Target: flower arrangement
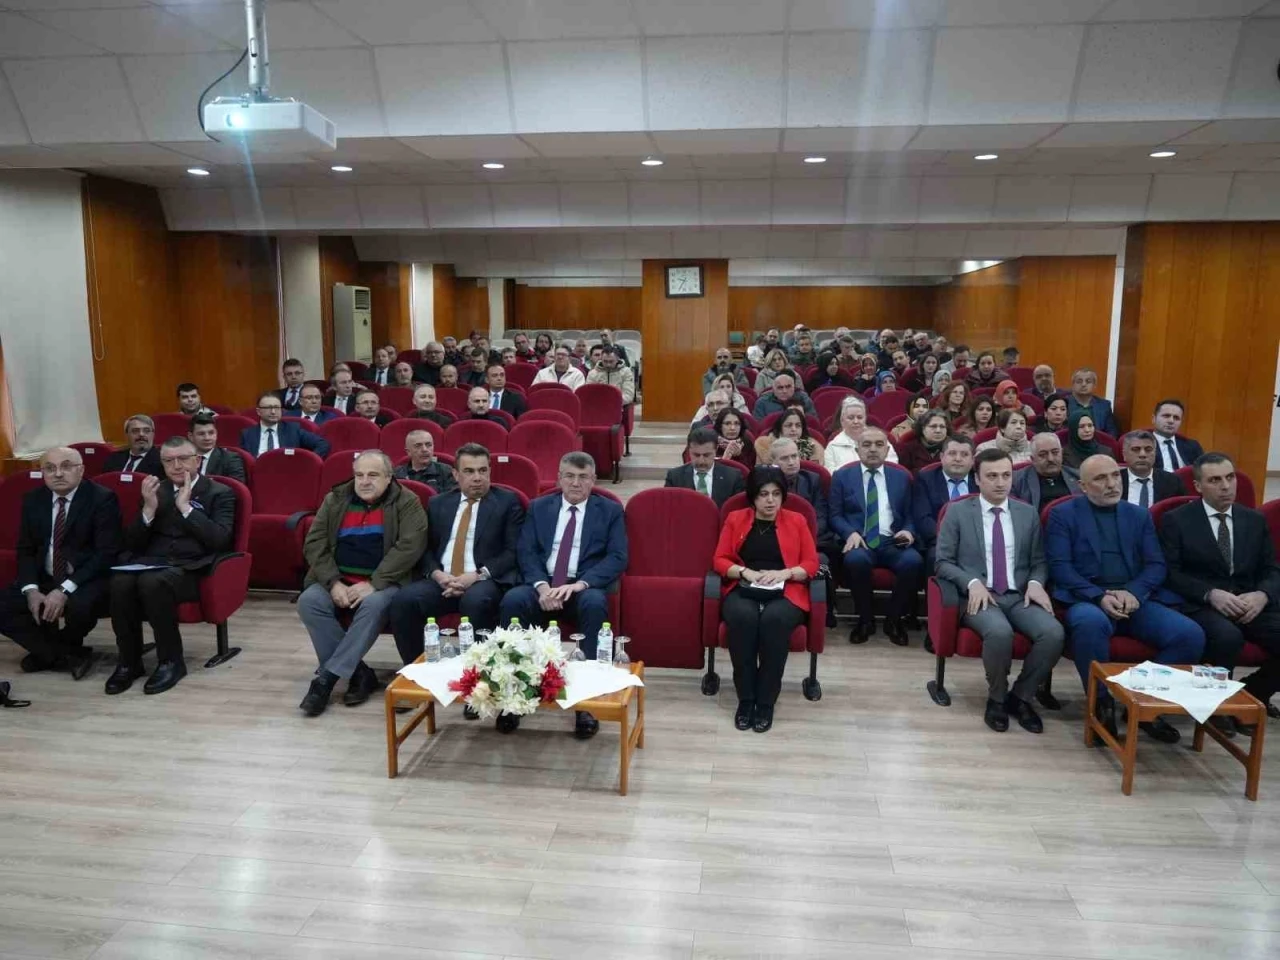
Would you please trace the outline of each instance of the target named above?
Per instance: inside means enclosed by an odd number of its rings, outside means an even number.
[[[492,630],[486,642],[476,642],[462,657],[463,672],[459,680],[449,682],[449,688],[460,694],[463,702],[486,720],[503,713],[520,716],[534,713],[542,702],[551,703],[565,698],[565,659],[559,642],[542,629],[526,629],[514,626]]]

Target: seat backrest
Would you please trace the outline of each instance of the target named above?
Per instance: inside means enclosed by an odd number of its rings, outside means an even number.
[[[1060,498],[1043,507],[1040,513],[1041,527],[1047,530],[1047,526],[1050,512],[1058,507],[1071,501],[1083,495],[1084,494],[1077,494]]]
[[[1267,523],[1276,553],[1280,556],[1280,500],[1275,500],[1262,504],[1260,509]]]
[[[743,372],[751,388],[754,389],[756,379],[759,373],[759,370],[751,366],[742,366]]]
[[[534,364],[523,361],[519,361],[505,367],[508,385],[523,387],[527,391],[530,387],[539,368]]]
[[[976,432],[973,438],[975,445],[995,439],[998,433],[997,428],[986,428]]]
[[[320,487],[323,461],[317,454],[301,448],[283,448],[266,452],[256,459],[254,477],[254,508],[259,514],[274,515],[290,515],[296,512],[315,509],[321,500]]]
[[[843,401],[846,396],[860,396],[857,392],[851,389],[838,387],[824,387],[817,391],[811,397],[814,403],[818,418],[824,426],[833,423]]]
[[[1009,379],[1013,381],[1022,390],[1030,390],[1034,385],[1034,368],[1021,366],[1007,367],[1005,371]]]
[[[556,381],[549,381],[545,382],[537,382],[531,383],[526,393],[530,396],[536,393],[546,391],[574,392],[566,384]]]
[[[408,479],[396,480],[402,487],[411,492],[418,498],[425,512],[431,497],[436,493],[430,485]]]
[[[374,423],[361,417],[351,416],[344,416],[323,424],[320,432],[329,445],[331,454],[341,451],[373,449],[379,446],[380,428]]]
[[[494,481],[490,486],[505,490],[516,496],[519,500],[523,508],[527,511],[532,498],[523,490],[507,484]]]
[[[168,439],[175,436],[187,437],[190,426],[190,416],[179,412],[152,413],[152,419],[155,425],[154,442],[156,446],[160,446]]]
[[[96,477],[103,469],[106,459],[117,450],[113,444],[98,442],[79,442],[68,445],[80,453],[85,467],[84,476],[88,478]]]
[[[538,465],[527,457],[509,452],[492,454],[490,465],[491,481],[522,491],[530,499],[538,496],[539,486],[539,474]]]
[[[1237,487],[1237,494],[1236,501],[1245,507],[1257,508],[1257,498],[1256,489],[1250,477],[1237,469],[1236,473]],[[1190,464],[1178,469],[1175,474],[1181,482],[1188,495],[1194,495],[1196,491],[1194,481],[1194,469]]]
[[[0,548],[11,549],[16,548],[21,522],[22,501],[27,493],[45,485],[42,471],[35,469],[13,473],[0,480]]]
[[[92,481],[116,493],[122,518],[122,525],[126,528],[136,519],[140,511],[141,484],[146,475],[138,473],[125,473],[114,471],[101,474]]]
[[[802,470],[817,474],[821,482],[823,494],[828,496],[831,484],[831,474],[824,466],[812,461],[800,460],[800,467]]]
[[[527,420],[521,419],[508,435],[507,452],[519,454],[533,461],[538,467],[540,482],[555,482],[558,476],[559,463],[562,456],[577,449],[577,436],[575,432],[559,423],[542,420]]]
[[[354,461],[360,450],[344,450],[331,453],[324,461],[320,475],[317,501],[321,501],[334,487],[353,478]]]
[[[788,496],[782,507],[805,516],[812,536],[816,539],[817,535],[817,517],[812,505],[801,496]],[[722,506],[720,510],[721,522],[733,511],[746,508],[748,504],[745,492],[740,492],[730,497]]]
[[[381,428],[379,435],[379,448],[395,460],[406,455],[406,441],[409,434],[418,430],[424,430],[431,434],[438,450],[443,447],[445,430],[434,422],[426,418],[402,417]]]
[[[1200,498],[1196,496],[1178,496],[1163,500],[1151,505],[1149,509],[1155,528],[1159,531],[1166,514],[1185,505],[1198,502]]]
[[[1045,406],[1044,400],[1032,391],[1023,391],[1018,395],[1024,405],[1031,407],[1037,416],[1043,415]]]
[[[302,430],[309,433],[319,435],[320,431],[320,427],[310,420],[303,417],[286,416],[281,419],[282,424],[286,422],[296,424]]]
[[[346,362],[352,373],[353,379],[360,380],[366,376],[370,365],[361,361],[347,360]]]
[[[467,400],[468,391],[454,387],[438,387],[436,391],[438,408],[446,411],[456,416],[463,416],[468,413]]]
[[[720,514],[712,498],[691,490],[679,488],[654,488],[641,491],[631,497],[624,508],[628,543],[627,575],[679,577],[702,579],[711,568],[720,528]]]
[[[618,387],[608,384],[586,383],[572,396],[579,401],[581,412],[581,426],[612,426],[621,424],[623,410],[622,393]]]
[[[528,409],[521,417],[519,422],[527,422],[539,420],[545,420],[559,423],[576,433],[578,428],[572,417],[567,413],[560,410],[547,408],[543,409]]]
[[[449,426],[444,433],[442,452],[454,455],[459,447],[467,443],[479,443],[492,453],[505,452],[508,446],[508,430],[499,424],[485,420],[462,419]]]
[[[490,408],[488,411],[489,415],[496,417],[503,421],[508,430],[516,423],[516,417],[508,411]]]
[[[900,390],[874,396],[867,400],[867,413],[885,421],[897,414],[906,412],[907,405],[911,398],[910,391]]]
[[[228,477],[218,477],[213,480],[228,487],[234,492],[236,499],[236,507],[233,528],[233,540],[232,551],[239,553],[248,553],[251,527],[250,518],[253,511],[253,497],[248,487],[238,481]]]
[[[402,362],[406,362],[415,366],[422,362],[422,349],[412,348],[397,351],[397,363]]]
[[[388,386],[381,389],[379,397],[381,408],[395,413],[399,415],[405,415],[413,412],[413,387],[393,386]]]
[[[578,397],[567,387],[561,384],[538,384],[531,388],[527,398],[529,410],[546,409],[558,410],[570,416],[575,426],[582,425],[582,404]],[[539,389],[548,386],[554,387],[554,389]]]
[[[258,421],[254,418],[233,414],[219,416],[215,421],[219,446],[240,446],[242,431],[256,425]]]

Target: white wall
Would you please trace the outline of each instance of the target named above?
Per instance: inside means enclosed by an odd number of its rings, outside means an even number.
[[[15,426],[14,449],[16,456],[34,455],[55,444],[102,440],[98,411],[89,323],[85,239],[79,176],[56,171],[0,171],[0,335]]]
[[[434,339],[434,302],[433,267],[431,263],[415,262],[411,264],[411,317],[412,345],[416,348],[422,348]]]
[[[324,363],[322,323],[321,316],[320,261],[318,239],[313,236],[283,236],[279,238],[280,288],[282,292],[284,353],[286,358],[291,357],[303,361],[309,379],[323,379],[327,374]]]

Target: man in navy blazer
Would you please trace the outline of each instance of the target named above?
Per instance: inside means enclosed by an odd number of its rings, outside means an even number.
[[[524,625],[544,625],[551,619],[573,618],[584,637],[580,648],[589,661],[595,658],[598,632],[609,615],[606,592],[624,572],[629,556],[622,506],[604,496],[590,496],[595,479],[594,459],[581,451],[563,455],[559,467],[560,494],[540,497],[530,505],[518,543],[521,584],[505,594],[500,607],[500,621],[505,624],[514,618]],[[581,740],[596,735],[599,722],[588,713],[578,711],[575,733]],[[511,717],[504,733],[516,728]]]
[[[865,643],[874,631],[872,575],[875,567],[889,568],[896,576],[885,619],[885,633],[894,644],[904,646],[909,642],[901,618],[909,613],[923,569],[923,559],[915,547],[916,534],[912,514],[911,480],[908,472],[884,465],[888,449],[887,435],[879,428],[867,427],[857,443],[860,461],[838,469],[833,477],[829,500],[830,526],[842,542],[845,578],[853,594],[858,623],[850,633],[850,643]]]
[[[296,422],[282,421],[282,404],[278,397],[273,392],[260,395],[257,406],[259,424],[241,431],[240,447],[256,457],[272,449],[301,447],[315,453],[322,458],[329,453],[329,444],[323,437],[303,429]]]
[[[319,427],[332,420],[337,419],[343,415],[331,410],[323,409],[323,395],[318,386],[311,384],[303,387],[301,391],[301,408],[292,413],[288,413],[289,408],[286,408],[286,415],[308,420]]]
[[[1094,394],[1097,384],[1097,372],[1089,368],[1080,368],[1073,373],[1071,392],[1067,397],[1068,415],[1072,415],[1079,409],[1087,410],[1096,428],[1115,437],[1119,436],[1119,432],[1110,401]]]
[[[1046,533],[1046,550],[1053,600],[1066,605],[1065,624],[1074,653],[1074,660],[1086,690],[1092,661],[1108,662],[1111,637],[1118,634],[1131,637],[1155,648],[1155,661],[1169,664],[1200,663],[1206,638],[1200,626],[1173,608],[1181,602],[1179,596],[1163,586],[1168,571],[1149,511],[1122,500],[1121,468],[1112,457],[1095,454],[1081,464],[1081,485],[1084,495],[1060,501],[1049,511]],[[1160,719],[1142,727],[1157,740],[1170,743],[1178,741],[1178,731]],[[1114,701],[1100,684],[1099,717],[1112,731],[1115,727]]]
[[[939,467],[921,470],[915,479],[911,497],[912,519],[917,538],[917,549],[925,555],[925,571],[931,574],[934,569],[938,522],[939,515],[944,505],[952,500],[979,492],[977,482],[972,473],[974,457],[974,444],[971,438],[960,435],[951,435],[943,443]]]
[[[1153,413],[1153,429],[1156,435],[1157,467],[1172,473],[1185,466],[1192,466],[1204,452],[1201,444],[1196,440],[1179,435],[1185,413],[1184,405],[1181,400],[1171,398],[1161,400],[1156,404]]]

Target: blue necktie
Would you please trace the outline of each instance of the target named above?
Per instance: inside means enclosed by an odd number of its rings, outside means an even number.
[[[864,528],[864,539],[869,549],[877,549],[881,544],[880,529],[880,522],[878,504],[878,490],[876,482],[876,470],[872,469],[867,471],[868,483],[866,498],[866,520]]]
[[[951,486],[949,500],[955,500],[964,495],[960,489],[961,480],[949,479],[948,481]]]

